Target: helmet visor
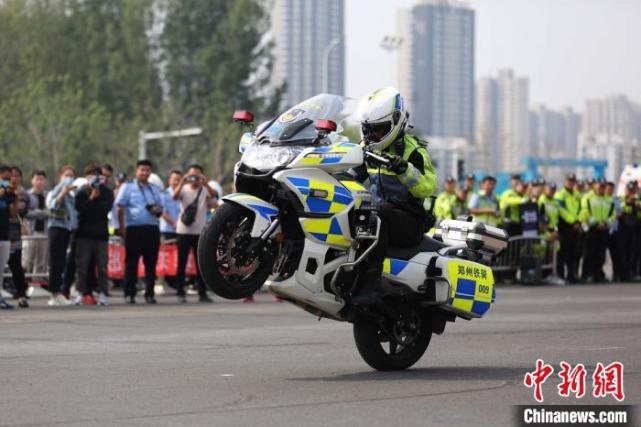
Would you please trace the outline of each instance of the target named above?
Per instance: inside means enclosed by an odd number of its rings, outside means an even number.
[[[363,136],[366,142],[380,142],[383,138],[389,134],[392,128],[392,121],[387,121],[385,122],[372,123],[362,122],[362,128]]]

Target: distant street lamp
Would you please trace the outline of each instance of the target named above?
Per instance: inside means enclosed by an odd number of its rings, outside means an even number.
[[[395,35],[385,35],[382,40],[380,44],[381,48],[388,52],[389,56],[389,63],[392,64],[394,58],[394,52],[398,50],[404,41],[402,37]],[[394,67],[389,67],[390,71],[390,83],[392,83],[394,79]]]
[[[154,132],[145,132],[141,130],[139,133],[138,142],[138,146],[139,152],[138,156],[139,160],[147,159],[147,141],[169,138],[183,137],[190,136],[194,136],[202,134],[202,130],[199,126],[194,128],[190,128],[178,130]]]
[[[398,49],[402,44],[404,40],[402,37],[394,35],[385,35],[382,40],[380,45],[385,51],[392,52]]]
[[[322,66],[322,70],[323,74],[322,79],[322,89],[324,93],[329,93],[329,58],[332,50],[338,46],[344,41],[345,37],[341,34],[330,41],[330,43],[323,49]]]

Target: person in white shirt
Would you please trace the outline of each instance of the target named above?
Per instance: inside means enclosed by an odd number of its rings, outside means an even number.
[[[178,300],[183,303],[187,302],[184,288],[186,267],[190,250],[196,255],[199,237],[206,223],[206,215],[208,210],[217,206],[215,198],[216,191],[208,185],[208,180],[201,166],[195,164],[190,166],[173,193],[173,199],[181,202],[181,207],[176,227],[178,256],[177,275],[177,290]],[[201,277],[196,263],[198,293],[200,302],[212,302],[207,293],[205,284]]]

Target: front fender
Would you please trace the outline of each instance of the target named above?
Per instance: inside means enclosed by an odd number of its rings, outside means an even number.
[[[260,237],[277,216],[279,211],[277,207],[255,196],[244,193],[234,193],[221,198],[227,203],[233,203],[241,206],[253,212],[255,217],[253,226],[251,232],[251,237]]]

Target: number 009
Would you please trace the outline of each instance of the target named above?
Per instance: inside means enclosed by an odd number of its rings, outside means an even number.
[[[490,287],[486,285],[479,285],[478,291],[481,293],[483,293],[488,294],[490,291]]]

